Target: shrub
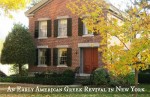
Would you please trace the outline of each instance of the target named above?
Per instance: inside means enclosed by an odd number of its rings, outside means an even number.
[[[109,80],[109,76],[107,72],[104,68],[100,68],[96,69],[93,73],[91,77],[91,80],[94,85],[106,85],[107,84]]]
[[[135,84],[134,83],[135,74],[133,73],[131,73],[125,76],[118,76],[116,77],[110,74],[110,80],[109,85],[112,86],[121,86],[119,85],[123,86],[127,86]]]
[[[138,77],[138,82],[141,83],[145,83],[149,84],[150,82],[150,69],[146,69],[148,70],[141,71],[139,72]]]
[[[149,84],[150,82],[150,73],[139,73],[138,76],[138,82],[141,83],[145,83]]]
[[[40,84],[55,85],[69,85],[74,83],[75,77],[73,71],[69,70],[64,71],[63,73],[60,73],[62,74],[53,72],[47,73],[44,72],[40,73],[35,73],[35,77],[19,76],[13,76],[4,78],[0,78],[0,82],[7,82],[22,83],[27,83]]]
[[[66,70],[61,74],[65,77],[74,77],[75,75],[75,74],[72,70],[68,69]]]

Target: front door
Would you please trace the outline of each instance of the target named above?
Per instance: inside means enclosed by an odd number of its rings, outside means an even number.
[[[98,66],[98,48],[84,48],[83,51],[83,72],[88,74],[92,73],[92,71],[96,69]]]

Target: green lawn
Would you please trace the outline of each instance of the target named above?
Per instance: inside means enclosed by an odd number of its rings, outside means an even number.
[[[21,93],[7,93],[5,89],[8,89],[7,88],[8,86],[15,87],[17,86],[30,87],[28,86],[33,87],[38,85],[30,84],[9,84],[5,83],[7,84],[1,84],[0,82],[0,89],[4,89],[3,91],[0,90],[1,92],[0,97],[133,97],[133,94],[129,93],[61,93],[63,92],[59,93],[27,93],[29,94]],[[150,84],[142,84],[138,86],[140,87],[138,88],[145,88],[146,92],[146,93],[138,93],[138,97],[150,97],[150,88]],[[44,85],[39,85],[38,86],[44,87],[48,87],[50,86]],[[149,93],[147,93],[148,91]]]
[[[133,94],[0,94],[0,97],[133,97]],[[149,97],[150,95],[150,94],[139,94],[138,97]]]

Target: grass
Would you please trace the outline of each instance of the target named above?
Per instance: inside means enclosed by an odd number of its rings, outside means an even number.
[[[133,97],[133,94],[89,94],[83,93],[85,94],[0,94],[0,97]],[[138,94],[138,97],[149,97],[150,94]]]
[[[0,97],[133,97],[134,94],[128,93],[61,93],[63,92],[59,93],[7,93],[6,90],[2,90],[4,91],[1,91]],[[1,84],[0,82],[0,89],[2,88],[6,88],[7,90],[8,86],[14,87],[18,86],[27,87],[34,87],[38,85],[30,84],[17,84],[7,83]],[[145,88],[146,92],[149,92],[149,93],[144,93],[142,94],[138,93],[138,96],[136,97],[150,97],[150,88],[150,84],[141,84],[140,83],[139,88]],[[37,86],[46,87],[50,87],[46,85],[47,86],[43,85],[39,85]]]

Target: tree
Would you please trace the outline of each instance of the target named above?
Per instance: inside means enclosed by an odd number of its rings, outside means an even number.
[[[22,75],[22,66],[25,64],[33,64],[35,60],[35,46],[32,38],[26,27],[21,24],[15,24],[12,30],[6,38],[6,39],[3,46],[1,57],[1,63],[4,64],[16,64],[19,68],[19,74]]]
[[[107,3],[103,0],[71,0],[71,1],[67,6],[71,11],[72,13],[77,15],[81,18],[82,18],[84,23],[86,23],[87,29],[88,27],[89,32],[95,32],[99,33],[102,38],[102,40],[100,43],[101,47],[100,49],[103,53],[103,61],[106,65],[105,67],[115,76],[123,75],[123,76],[128,74],[129,73],[133,70],[135,70],[135,86],[137,86],[138,82],[138,71],[140,70],[144,70],[148,68],[149,68],[150,62],[150,21],[149,6],[148,0],[129,0],[131,1],[130,5],[126,5],[129,7],[128,13],[123,12],[118,10],[119,9],[113,9],[115,14],[120,18],[116,18],[116,17],[111,15],[112,11],[108,10],[112,8],[112,5],[111,5]],[[112,43],[112,39],[114,39],[118,41],[113,43]]]
[[[8,14],[12,11],[15,11],[19,9],[24,9],[26,6],[30,1],[31,0],[0,0],[0,9],[2,10],[7,14]]]
[[[34,6],[42,0],[31,0],[31,2],[29,6],[28,5],[28,9],[32,8]]]

